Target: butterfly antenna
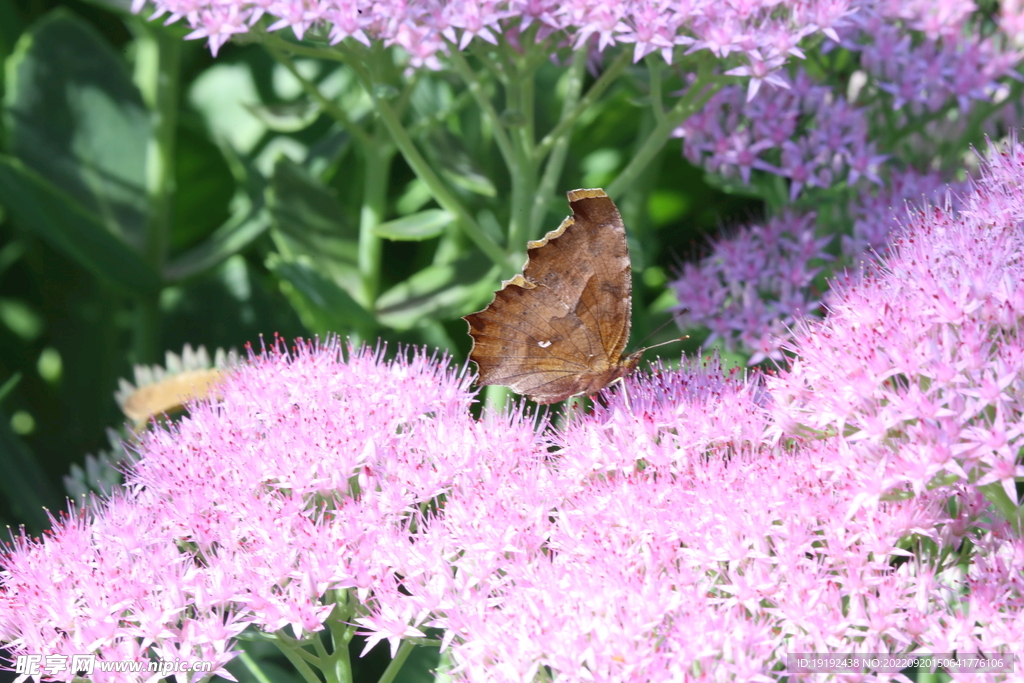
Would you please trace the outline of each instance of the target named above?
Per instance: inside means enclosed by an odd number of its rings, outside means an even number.
[[[681,316],[689,312],[689,309],[682,309],[673,315],[672,317],[646,336],[640,343],[642,343],[653,337],[670,324],[674,322]],[[641,347],[640,351],[645,351],[669,344],[689,339],[689,335],[683,335],[683,336],[647,347]]]
[[[683,335],[683,336],[673,339],[640,349],[640,350],[645,352],[650,350],[656,348],[670,344],[683,341],[689,339],[689,335]]]

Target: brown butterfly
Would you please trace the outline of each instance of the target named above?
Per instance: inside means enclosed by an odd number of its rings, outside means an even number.
[[[635,370],[646,348],[621,358],[629,336],[631,311],[631,269],[624,224],[615,204],[602,189],[579,189],[567,193],[573,215],[541,240],[528,242],[528,258],[522,273],[503,283],[489,307],[466,317],[474,344],[469,358],[479,366],[479,385],[504,385],[543,405],[580,395],[591,395]]]

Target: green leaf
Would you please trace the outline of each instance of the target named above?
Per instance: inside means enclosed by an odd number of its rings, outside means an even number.
[[[326,178],[334,174],[351,147],[351,136],[339,126],[335,126],[311,145],[303,165],[313,177]]]
[[[440,648],[419,646],[413,648],[403,665],[396,683],[438,683],[446,678],[438,675],[437,671],[441,658]]]
[[[289,299],[305,325],[310,331],[323,337],[330,333],[343,333],[355,330],[364,340],[372,336],[377,324],[373,316],[358,304],[349,293],[321,273],[305,257],[290,262],[274,253],[267,258],[267,267],[282,280],[282,290]]]
[[[221,162],[225,164],[233,179],[235,193],[232,199],[230,217],[198,243],[173,258],[164,270],[164,278],[171,283],[194,277],[217,267],[229,258],[242,251],[271,227],[272,219],[266,204],[268,182],[251,161],[240,155],[225,140],[220,140],[219,148],[222,155]]]
[[[0,488],[15,513],[26,522],[31,531],[38,533],[50,525],[44,509],[56,509],[60,501],[44,472],[25,443],[15,434],[10,425],[10,418],[5,411],[0,410],[0,469],[5,473],[0,479]]]
[[[89,4],[104,9],[104,10],[123,17],[131,17],[133,14],[131,10],[132,0],[84,0]]]
[[[428,186],[421,178],[413,178],[407,185],[395,203],[395,209],[401,215],[406,215],[414,212],[418,210],[433,199]]]
[[[450,110],[455,97],[451,84],[435,72],[427,73],[420,74],[412,92],[410,103],[417,113],[417,119],[424,119]]]
[[[60,8],[41,18],[21,37],[7,65],[6,120],[10,136],[10,152],[97,217],[105,228],[138,248],[143,242],[147,225],[146,158],[151,132],[149,113],[120,56],[89,24]]]
[[[188,101],[202,117],[206,127],[214,137],[226,141],[241,154],[252,153],[268,131],[263,122],[246,107],[252,103],[259,102],[261,98],[254,79],[252,67],[245,63],[231,63],[219,61],[205,69],[196,78],[188,92]]]
[[[444,129],[436,129],[430,137],[427,146],[436,165],[450,182],[468,191],[487,197],[494,197],[498,194],[495,186],[481,171],[461,140]]]
[[[1009,522],[1019,534],[1022,530],[1022,526],[1024,526],[1024,507],[1019,507],[1007,494],[1001,481],[997,481],[980,486],[979,489],[983,494],[987,500],[991,502],[999,513]]]
[[[22,378],[22,372],[16,372],[0,386],[0,402],[2,402],[16,387],[20,382]]]
[[[477,254],[468,256],[449,264],[429,266],[383,294],[378,301],[378,318],[383,324],[401,331],[415,327],[424,320],[448,320],[470,313],[483,307],[496,289],[498,270],[489,260]]]
[[[269,188],[268,205],[271,210],[275,225],[280,229],[298,238],[311,234],[355,243],[358,239],[358,231],[349,221],[333,192],[307,172],[304,168],[286,157],[281,157],[275,165]]]
[[[107,231],[97,217],[16,159],[0,155],[0,203],[6,206],[25,228],[30,230],[96,276],[128,292],[151,296],[159,291],[162,284],[158,275],[129,247],[114,235]]]
[[[310,126],[319,118],[321,111],[319,105],[315,102],[307,100],[294,103],[278,104],[253,104],[245,105],[249,112],[263,123],[269,131],[290,133],[304,130]]]
[[[420,241],[436,237],[441,234],[455,218],[449,212],[439,209],[429,209],[380,224],[372,230],[377,236],[394,241]]]
[[[171,253],[176,254],[194,246],[209,236],[232,217],[235,208],[232,204],[233,198],[243,189],[217,143],[207,137],[204,131],[187,127],[178,127],[174,147],[174,167],[175,187],[172,222],[168,246]],[[263,188],[258,192],[259,200],[263,200]]]
[[[230,257],[242,251],[269,228],[271,221],[270,213],[262,206],[252,206],[248,199],[242,198],[237,202],[241,205],[232,218],[201,243],[175,258],[164,268],[164,277],[169,282],[176,282],[199,274],[216,267]]]
[[[268,191],[268,202],[275,229],[273,234],[276,245],[286,260],[293,260],[298,256],[304,256],[327,278],[342,287],[352,295],[358,295],[361,285],[358,269],[358,231],[349,221],[333,192],[307,172],[304,168],[286,158],[281,158],[275,167]]]
[[[21,17],[12,0],[0,0],[0,60],[5,59],[13,50],[17,40],[23,29],[23,23]]]

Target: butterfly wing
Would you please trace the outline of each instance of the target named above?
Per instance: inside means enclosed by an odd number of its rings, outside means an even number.
[[[470,358],[479,366],[481,384],[501,384],[540,403],[551,403],[594,388],[595,379],[614,375],[629,335],[631,307],[631,276],[625,229],[617,208],[603,190],[576,190],[568,193],[573,215],[539,241],[528,243],[528,259],[523,273],[505,282],[488,308],[466,317],[474,343]]]

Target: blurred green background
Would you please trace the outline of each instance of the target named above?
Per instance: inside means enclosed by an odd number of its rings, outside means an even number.
[[[166,351],[180,353],[184,345],[241,349],[264,338],[338,334],[357,338],[445,347],[462,363],[470,348],[463,316],[485,305],[499,282],[489,263],[461,242],[399,153],[381,174],[370,172],[358,145],[281,63],[256,44],[228,43],[214,59],[202,41],[183,41],[187,29],[134,18],[125,4],[0,0],[0,56],[4,57],[0,202],[0,463],[0,522],[37,532],[48,526],[44,511],[66,509],[64,475],[87,454],[110,448],[108,430],[126,423],[114,397],[119,378],[132,379],[135,364],[163,364]],[[710,232],[761,216],[760,202],[715,190],[680,155],[680,140],[672,141],[620,206],[629,229],[635,274],[633,347],[669,318],[666,282],[679,262],[699,255]],[[481,225],[499,234],[507,216],[508,179],[461,84],[443,71],[420,77],[410,105],[426,123],[415,129],[417,143],[474,211]],[[574,133],[556,195],[573,188],[605,186],[628,161],[644,122],[642,74],[617,81]],[[379,281],[369,305],[350,282],[360,249],[360,214],[370,182],[385,184]],[[351,118],[378,133],[371,104],[352,75],[338,64],[296,59],[293,66]],[[560,80],[566,70],[547,62],[537,71],[537,118],[557,121]],[[552,201],[543,229],[553,229],[569,210],[565,201]],[[651,342],[679,334],[670,326]]]

